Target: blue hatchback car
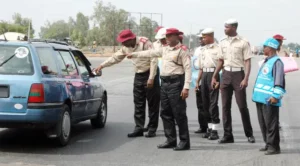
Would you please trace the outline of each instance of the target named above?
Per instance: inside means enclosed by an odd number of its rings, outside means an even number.
[[[72,125],[87,120],[91,120],[91,125],[95,128],[102,128],[105,126],[107,117],[107,92],[100,80],[101,73],[94,75],[91,68],[91,64],[81,51],[63,42],[41,40],[37,41],[19,42],[4,41],[0,41],[0,127],[5,128],[35,128],[44,129],[46,134],[50,137],[56,139],[60,146],[66,146],[70,138]]]

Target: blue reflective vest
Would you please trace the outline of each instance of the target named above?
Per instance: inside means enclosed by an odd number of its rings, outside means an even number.
[[[281,59],[277,56],[274,56],[261,66],[255,83],[253,92],[252,99],[255,102],[262,103],[267,105],[270,104],[266,101],[271,97],[275,97],[274,98],[278,99],[279,102],[276,104],[272,104],[272,105],[280,107],[281,105],[281,99],[283,95],[285,92],[285,90],[278,86],[274,87],[273,67],[276,61]]]

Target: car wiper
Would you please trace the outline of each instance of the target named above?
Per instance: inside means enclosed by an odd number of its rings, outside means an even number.
[[[14,54],[11,56],[6,60],[0,64],[0,68],[1,67],[15,56],[17,54]]]

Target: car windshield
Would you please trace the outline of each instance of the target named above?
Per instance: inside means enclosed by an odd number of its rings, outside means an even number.
[[[31,54],[28,48],[27,47],[19,46],[14,46],[0,45],[0,74],[11,75],[32,75],[34,72],[32,63]]]

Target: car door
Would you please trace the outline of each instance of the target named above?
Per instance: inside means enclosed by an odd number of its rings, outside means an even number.
[[[86,117],[94,115],[97,113],[99,106],[100,108],[101,98],[103,92],[101,93],[100,83],[99,82],[98,77],[93,76],[93,75],[89,66],[83,59],[85,58],[83,54],[79,51],[75,50],[76,51],[72,51],[73,54],[77,63],[80,75],[83,80],[85,84],[86,92],[86,98],[87,105],[85,115]]]
[[[86,108],[86,100],[85,98],[86,94],[86,90],[84,82],[80,76],[76,65],[71,53],[69,51],[65,50],[57,50],[58,59],[58,63],[60,67],[61,71],[61,76],[62,80],[60,81],[64,81],[66,85],[66,89],[68,90],[69,96],[71,96],[72,104],[72,116],[73,120],[80,119],[84,116],[84,112]]]

